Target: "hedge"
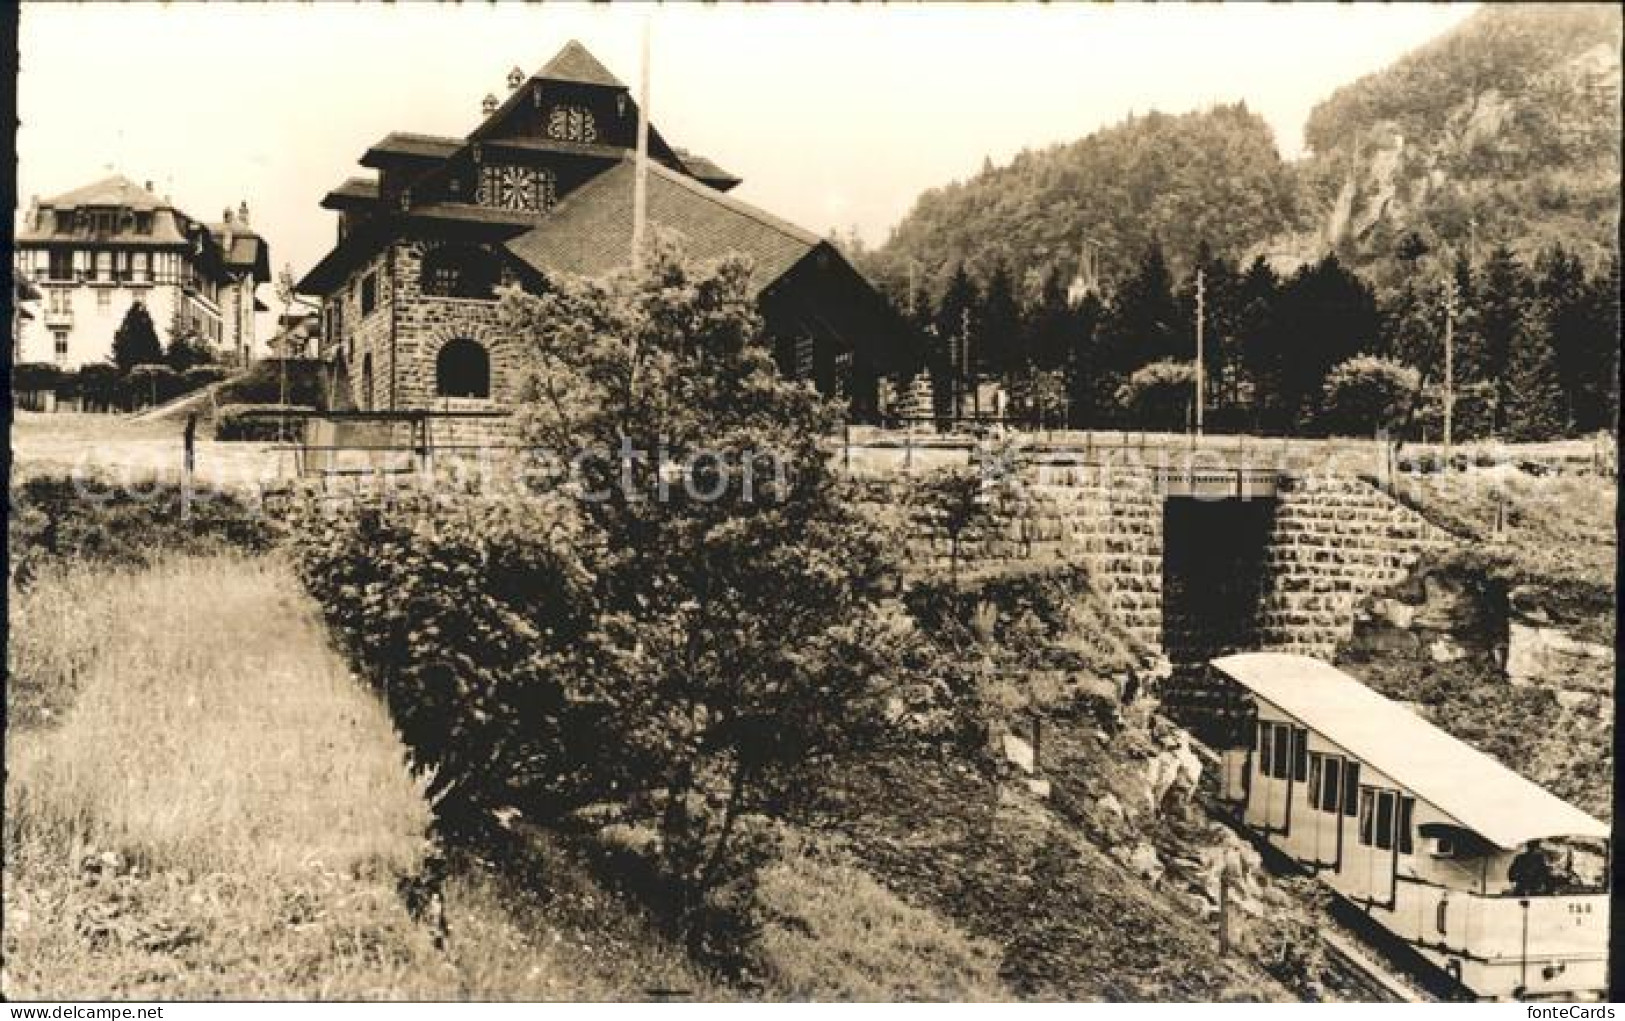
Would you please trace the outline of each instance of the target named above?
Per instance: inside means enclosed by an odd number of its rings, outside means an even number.
[[[181,376],[184,392],[190,392],[208,386],[230,377],[233,373],[225,367],[211,364],[192,367],[182,372]]]
[[[218,440],[260,441],[299,441],[304,433],[304,418],[296,418],[285,420],[280,417],[282,413],[307,413],[315,409],[302,405],[256,404],[232,404],[219,408],[215,424],[215,435]]]
[[[131,368],[122,381],[120,389],[125,400],[130,406],[139,407],[163,403],[181,392],[180,375],[166,365],[142,364]]]
[[[24,392],[54,390],[62,376],[62,370],[54,364],[46,362],[15,363],[12,367],[12,387],[14,391]]]

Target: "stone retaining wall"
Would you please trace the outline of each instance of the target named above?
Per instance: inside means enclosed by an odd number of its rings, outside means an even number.
[[[1259,618],[1262,646],[1330,659],[1339,643],[1351,637],[1357,606],[1374,594],[1401,581],[1425,552],[1449,546],[1456,540],[1375,487],[1359,479],[1310,475],[1288,480],[1281,489],[1266,552],[1266,586]]]
[[[1081,563],[1089,570],[1105,600],[1130,633],[1149,648],[1160,652],[1163,634],[1164,514],[1150,467],[1027,463],[1020,465],[1014,483],[984,486],[985,516],[959,537],[959,566],[963,576],[1014,564]],[[1453,539],[1367,482],[1351,477],[1307,474],[1283,479],[1262,553],[1262,587],[1257,614],[1256,647],[1327,657],[1352,633],[1356,607],[1369,596],[1400,581],[1426,551],[1448,545]],[[921,571],[947,572],[953,544],[942,521],[924,498],[917,478],[893,475],[865,480],[865,503],[901,524],[910,562]]]

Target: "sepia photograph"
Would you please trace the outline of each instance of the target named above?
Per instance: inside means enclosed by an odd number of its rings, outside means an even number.
[[[10,343],[0,996],[12,1018],[187,1018],[187,1004],[418,1004],[477,1016],[497,1003],[1603,1003],[1625,989],[1611,967],[1620,383],[1621,7],[1581,3],[31,3],[0,13],[13,153],[4,291]]]

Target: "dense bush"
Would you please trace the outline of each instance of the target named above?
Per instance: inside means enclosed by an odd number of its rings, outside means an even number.
[[[1194,367],[1187,362],[1159,361],[1146,365],[1135,371],[1118,391],[1117,400],[1122,407],[1131,413],[1143,428],[1164,431],[1179,431],[1186,428],[1189,411],[1194,400]]]
[[[302,417],[283,418],[284,413],[304,413],[314,410],[306,406],[266,404],[262,405],[229,404],[221,407],[217,413],[215,425],[216,439],[224,440],[273,442],[278,441],[296,442],[303,437],[305,421]]]
[[[223,366],[208,364],[194,366],[183,371],[181,377],[184,391],[189,392],[203,388],[230,377],[231,371]]]
[[[183,334],[173,336],[164,354],[166,364],[178,373],[183,375],[191,369],[212,364],[215,360],[215,353],[212,347],[199,337]]]
[[[1333,435],[1369,436],[1381,431],[1393,436],[1409,417],[1420,386],[1420,375],[1417,370],[1390,359],[1368,356],[1360,356],[1340,363],[1327,376],[1323,387],[1324,399],[1323,423]]]
[[[179,373],[165,365],[141,364],[129,369],[121,382],[120,391],[128,407],[137,407],[159,404],[179,394],[181,385]]]
[[[27,585],[40,570],[53,563],[86,562],[111,566],[143,566],[164,552],[206,553],[226,548],[253,550],[267,549],[278,537],[276,522],[253,505],[227,492],[195,491],[183,517],[181,488],[172,483],[116,484],[107,478],[38,476],[11,485],[8,524],[11,577],[15,584]]]
[[[54,390],[63,373],[59,367],[51,363],[29,362],[12,365],[12,387],[14,391],[24,392]]]
[[[547,450],[590,453],[570,476],[536,480],[536,491],[510,502],[454,499],[441,506],[402,502],[331,520],[312,510],[299,549],[302,574],[367,676],[385,692],[418,768],[432,776],[439,832],[450,839],[482,839],[493,811],[514,804],[540,822],[587,802],[604,802],[659,833],[658,867],[683,895],[668,905],[692,939],[720,892],[743,880],[761,859],[754,824],[835,757],[861,748],[884,732],[888,695],[899,687],[895,651],[909,624],[886,599],[894,578],[885,543],[852,509],[818,441],[834,423],[832,409],[814,393],[779,376],[748,299],[748,266],[738,260],[696,269],[663,245],[645,273],[592,282],[562,282],[543,297],[509,296],[503,310],[515,332],[530,339],[532,385],[520,419],[527,439]],[[624,463],[614,455],[624,440],[644,456]]]
[[[79,372],[79,389],[82,405],[85,410],[109,410],[119,403],[119,380],[118,369],[110,363],[92,363],[83,366]]]
[[[288,359],[266,358],[255,362],[246,373],[226,385],[218,394],[222,404],[294,405],[323,408],[328,406],[324,374],[329,370],[327,364],[317,359]]]

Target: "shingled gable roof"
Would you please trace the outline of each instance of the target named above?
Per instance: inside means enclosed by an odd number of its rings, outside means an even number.
[[[363,166],[377,167],[389,157],[404,157],[422,159],[443,159],[455,153],[464,144],[464,140],[459,138],[408,132],[392,132],[368,148],[360,161]]]
[[[531,77],[537,79],[620,88],[626,87],[594,57],[581,43],[572,39],[539,71]]]
[[[648,180],[648,215],[650,224],[680,234],[691,257],[711,261],[735,251],[753,260],[752,293],[759,294],[824,242],[818,236],[651,161]],[[628,157],[566,197],[536,228],[507,242],[508,250],[542,274],[564,273],[590,277],[605,275],[629,263],[635,163]]]
[[[359,202],[367,203],[378,200],[379,194],[379,186],[376,180],[352,176],[328,193],[321,201],[323,208],[339,208]]]
[[[149,190],[124,176],[116,174],[104,179],[46,200],[42,200],[41,205],[57,209],[96,206],[116,206],[137,210],[150,211],[171,207]]]
[[[268,252],[265,242],[258,233],[238,223],[208,223],[208,228],[221,248],[221,259],[232,268],[250,270],[257,281],[265,282],[270,279]]]

